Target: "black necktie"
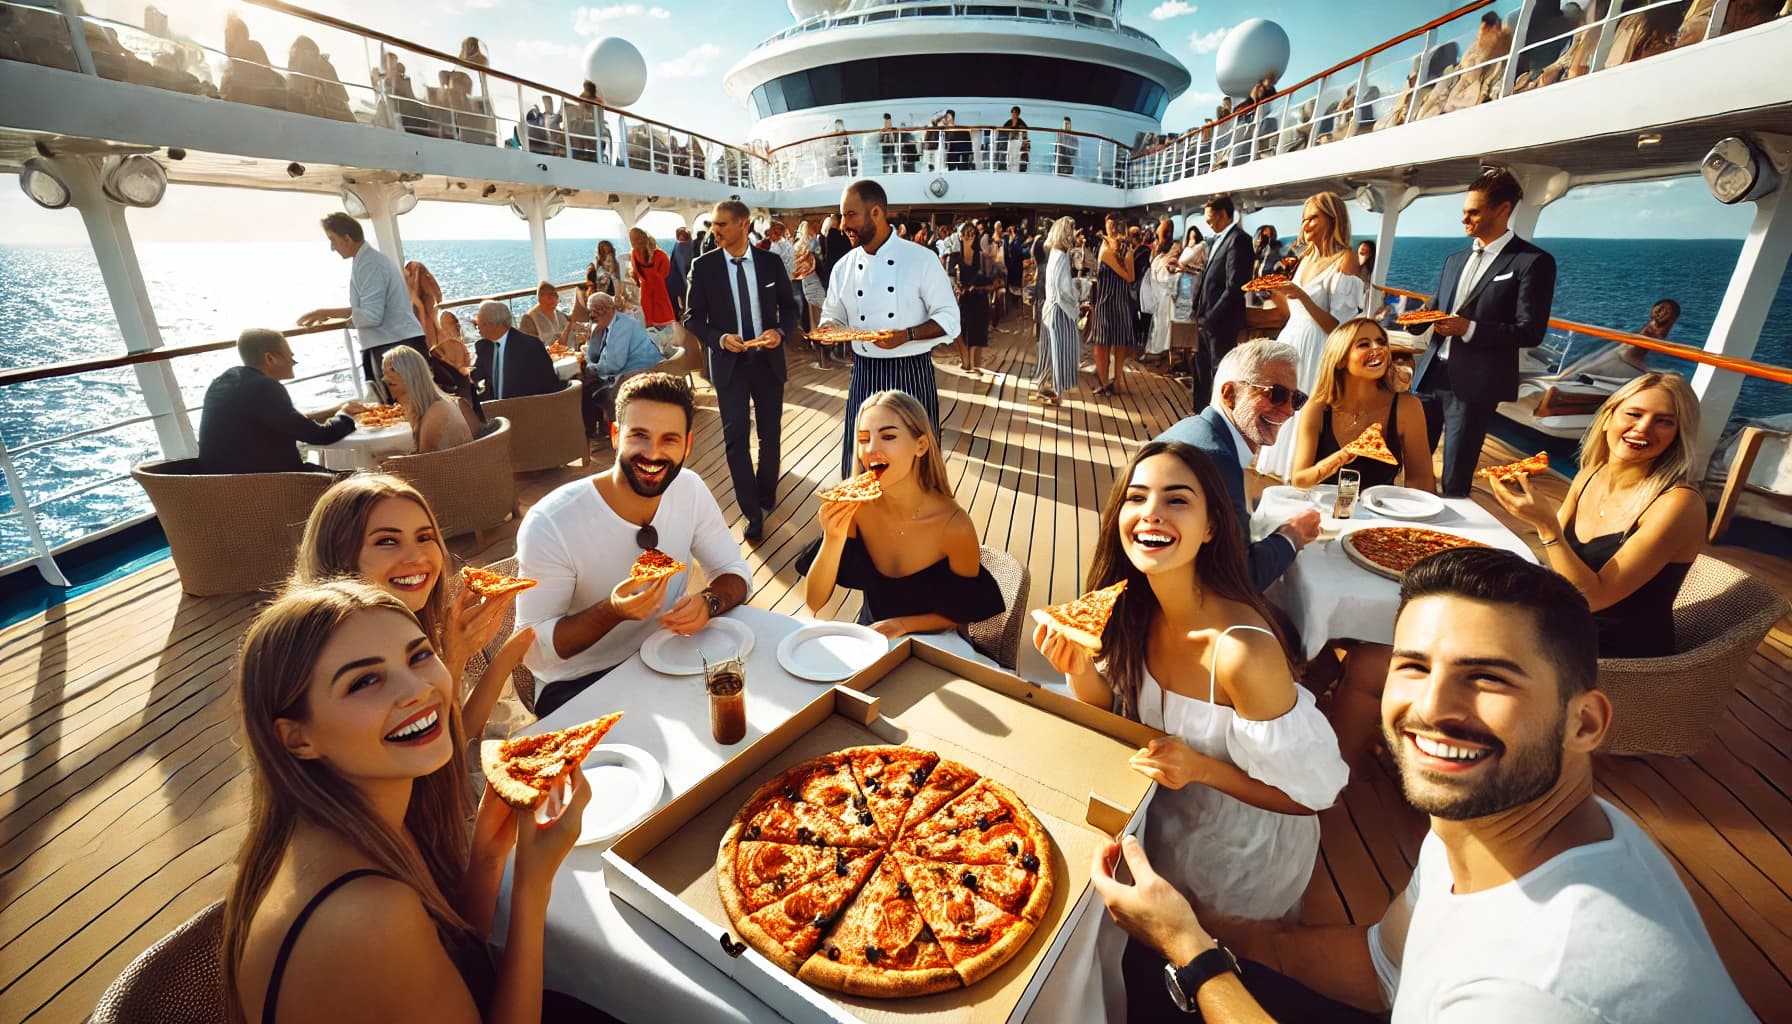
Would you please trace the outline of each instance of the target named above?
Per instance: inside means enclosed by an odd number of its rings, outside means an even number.
[[[748,339],[751,328],[751,294],[744,266],[747,257],[731,257],[735,267],[736,286],[739,304],[738,316],[739,334],[743,341]]]

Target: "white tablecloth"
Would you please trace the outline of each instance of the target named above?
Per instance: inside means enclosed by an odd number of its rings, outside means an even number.
[[[381,459],[394,455],[414,453],[415,447],[410,426],[401,422],[389,426],[371,429],[360,428],[333,444],[318,446],[300,444],[301,452],[328,469],[341,471],[362,470],[378,470]]]
[[[1536,559],[1529,546],[1471,498],[1444,499],[1445,510],[1433,519],[1413,522],[1379,517],[1358,501],[1352,519],[1338,520],[1326,512],[1322,521],[1322,536],[1333,539],[1309,544],[1265,596],[1288,613],[1303,640],[1305,658],[1316,656],[1329,639],[1354,639],[1390,645],[1400,590],[1397,582],[1375,574],[1352,561],[1335,537],[1361,528],[1379,526],[1415,526],[1458,535],[1518,553],[1533,563]],[[1253,540],[1264,536],[1293,515],[1310,507],[1300,489],[1277,486],[1266,488],[1250,520]]]
[[[762,1002],[636,910],[611,896],[604,881],[600,844],[574,848],[556,878],[548,910],[545,941],[545,986],[581,999],[627,1021],[775,1021],[781,1019]],[[742,742],[725,748],[712,741],[702,676],[666,676],[649,669],[637,654],[527,731],[563,728],[621,709],[626,714],[605,740],[639,747],[654,757],[665,771],[666,787],[659,805],[663,807],[833,685],[799,680],[784,670],[775,656],[780,641],[807,623],[763,610],[742,606],[726,614],[752,628],[756,643],[746,662],[748,733]],[[917,637],[944,650],[990,664],[955,633]],[[493,939],[502,942],[509,885],[509,873]]]
[[[578,375],[580,362],[576,354],[570,354],[553,360],[555,371],[560,380],[566,381],[572,379]]]

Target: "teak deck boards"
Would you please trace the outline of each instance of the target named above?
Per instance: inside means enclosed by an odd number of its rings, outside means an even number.
[[[246,818],[249,784],[236,740],[230,676],[235,649],[260,596],[193,598],[182,595],[172,563],[166,560],[0,632],[0,1021],[80,1020],[128,960],[225,891]],[[1674,859],[1744,997],[1768,1020],[1792,999],[1792,623],[1782,621],[1757,652],[1711,743],[1695,757],[1602,758],[1597,770],[1600,793],[1635,816]],[[1030,607],[1067,599],[1078,593],[1107,491],[1138,445],[1190,411],[1186,384],[1139,371],[1125,375],[1123,396],[1093,400],[1084,392],[1056,408],[1028,402],[1035,360],[1025,311],[996,329],[983,359],[994,373],[967,377],[948,358],[937,364],[950,477],[986,546],[1015,553],[1031,572]],[[847,370],[814,370],[808,352],[792,352],[783,431],[784,475],[763,542],[751,550],[755,606],[795,614],[805,599],[793,562],[815,533],[816,491],[838,474]],[[1310,920],[1372,922],[1407,879],[1425,827],[1386,774],[1372,770],[1355,778],[1337,805],[1322,814],[1322,849],[1305,905]],[[737,536],[741,527],[724,461],[712,390],[698,392],[697,444],[687,464],[710,484]],[[1792,591],[1792,566],[1744,549],[1719,547],[1712,553]],[[513,525],[481,551],[468,536],[451,543],[455,557],[482,564],[515,553]],[[578,473],[571,467],[518,481],[524,508]],[[857,613],[858,598],[841,591],[823,613],[846,619]],[[1500,463],[1521,455],[1491,441],[1483,461]],[[599,443],[593,467],[607,468],[611,449]],[[1558,498],[1565,482],[1553,476],[1545,485]]]

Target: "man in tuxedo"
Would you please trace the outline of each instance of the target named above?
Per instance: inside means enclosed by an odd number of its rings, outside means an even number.
[[[1198,321],[1193,396],[1196,407],[1206,405],[1213,397],[1215,368],[1234,347],[1245,322],[1245,305],[1242,287],[1252,279],[1252,248],[1237,220],[1235,204],[1230,196],[1222,193],[1209,198],[1204,208],[1206,221],[1213,232],[1207,243],[1207,260],[1196,290],[1195,307]]]
[[[1431,325],[1435,339],[1415,369],[1416,392],[1439,403],[1444,425],[1442,492],[1447,498],[1469,495],[1488,426],[1499,403],[1517,398],[1519,349],[1539,345],[1547,329],[1556,277],[1556,265],[1552,255],[1516,236],[1508,224],[1523,191],[1511,172],[1498,168],[1486,171],[1471,185],[1464,201],[1462,222],[1473,246],[1446,258],[1431,307],[1453,314]]]
[[[480,339],[476,344],[476,361],[471,376],[487,400],[517,398],[558,392],[564,386],[555,371],[552,359],[540,339],[513,328],[510,306],[500,301],[485,301],[478,308],[474,322]]]
[[[783,392],[788,371],[781,341],[797,334],[799,311],[785,264],[775,253],[755,249],[748,244],[750,210],[737,199],[718,202],[712,214],[712,230],[719,243],[718,249],[698,257],[692,264],[684,326],[703,343],[710,362],[710,375],[717,393],[727,461],[738,505],[746,521],[743,538],[754,542],[763,536],[763,513],[774,508],[780,471]],[[758,470],[749,454],[749,406],[759,431]]]
[[[1281,577],[1300,549],[1319,535],[1320,514],[1310,508],[1280,525],[1276,530],[1256,543],[1249,543],[1249,515],[1242,467],[1252,464],[1259,449],[1273,443],[1282,428],[1289,424],[1306,397],[1295,389],[1298,355],[1291,345],[1271,340],[1256,340],[1235,347],[1218,363],[1212,405],[1166,429],[1156,440],[1183,442],[1199,449],[1213,461],[1224,482],[1236,518],[1248,544],[1248,562],[1252,584],[1260,593]]]
[[[364,410],[359,402],[350,402],[312,418],[296,410],[287,391],[279,382],[292,379],[296,362],[287,337],[272,329],[253,328],[242,331],[236,346],[243,365],[227,369],[211,383],[205,394],[198,441],[201,472],[211,474],[236,474],[314,470],[321,468],[302,461],[295,445],[300,442],[315,445],[333,444],[357,429],[353,415]]]

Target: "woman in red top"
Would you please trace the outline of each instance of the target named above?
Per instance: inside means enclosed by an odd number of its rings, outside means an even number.
[[[641,305],[646,325],[651,328],[673,323],[677,317],[667,289],[666,279],[671,270],[670,258],[643,229],[635,228],[629,231],[631,249],[631,276],[639,287]]]

